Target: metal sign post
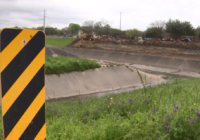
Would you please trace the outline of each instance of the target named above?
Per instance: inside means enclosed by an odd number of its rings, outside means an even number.
[[[7,140],[45,140],[46,138],[45,108],[45,73],[44,69],[45,59],[45,35],[42,31],[25,29],[14,29],[6,28],[1,30],[0,37],[0,62],[1,84],[1,90],[2,112],[3,121],[4,139]]]

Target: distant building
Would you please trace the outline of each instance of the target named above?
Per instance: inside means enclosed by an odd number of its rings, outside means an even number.
[[[138,40],[143,38],[140,36],[136,36],[135,39]]]
[[[82,33],[84,32],[81,30],[79,30],[78,33],[78,37],[80,38]]]

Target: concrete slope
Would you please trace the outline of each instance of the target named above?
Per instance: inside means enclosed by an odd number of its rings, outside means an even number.
[[[62,50],[62,48],[55,47],[51,46],[47,45],[49,46],[46,46],[45,51],[45,56],[51,57],[55,56],[59,56],[72,57],[79,57],[77,56]]]
[[[137,64],[151,66],[167,68],[176,69],[178,70],[185,71],[200,72],[200,60],[185,59],[172,57],[166,57],[150,55],[140,54],[129,53],[121,52],[117,52],[101,50],[90,49],[72,48],[65,48],[64,50],[67,52],[83,57],[97,59],[112,61],[127,63]]]
[[[142,87],[141,79],[138,74],[136,70],[134,69],[131,70],[124,66],[120,66],[116,67],[107,67],[98,69],[83,71],[85,72],[75,72],[57,75],[46,75],[45,83],[46,85],[46,99],[50,99],[68,97],[80,95],[82,95],[94,93],[102,93],[102,92],[118,90],[128,88],[137,88]],[[157,80],[153,81],[150,82],[153,84],[157,84]],[[161,77],[160,82],[164,82],[164,81]],[[144,75],[144,73],[141,74]]]

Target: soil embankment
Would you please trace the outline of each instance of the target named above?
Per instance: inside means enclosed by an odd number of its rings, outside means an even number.
[[[196,42],[184,42],[186,43],[180,42],[174,42],[154,41],[143,41],[139,42],[135,41],[122,41],[104,40],[97,40],[93,41],[84,41],[82,46],[80,46],[80,42],[78,42],[70,44],[70,47],[75,48],[95,49],[105,50],[119,52],[135,53],[144,54],[148,54],[161,56],[176,57],[183,58],[196,59],[200,59],[200,43]]]

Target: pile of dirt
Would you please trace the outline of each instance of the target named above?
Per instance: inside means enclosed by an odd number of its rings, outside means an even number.
[[[73,45],[77,44],[78,46],[78,42],[80,46],[80,42],[81,40],[82,39],[78,38],[76,39],[66,46],[69,47],[73,47]]]
[[[80,42],[75,43],[70,47],[80,48],[93,49],[97,49],[113,51],[125,52],[132,53],[148,54],[161,56],[165,56],[180,57],[185,58],[200,59],[200,43],[196,42],[184,42],[186,43],[180,42],[174,42],[154,41],[141,41],[143,42],[131,41],[132,40],[127,41],[119,40],[120,41],[106,40],[97,40],[93,41],[84,41],[82,46],[80,46]]]
[[[161,47],[176,48],[180,48],[193,49],[200,49],[200,42],[187,42],[175,41],[177,42],[163,41],[147,40],[108,40],[98,39],[96,40],[91,41],[85,40],[83,42],[83,46],[89,44],[87,43],[92,42],[92,44],[95,44],[107,46],[120,46],[124,45],[129,46],[148,46]],[[80,42],[79,44],[75,44],[78,43],[79,39],[78,39],[69,45],[72,46],[80,46]]]

